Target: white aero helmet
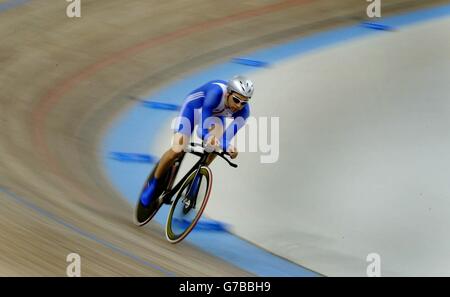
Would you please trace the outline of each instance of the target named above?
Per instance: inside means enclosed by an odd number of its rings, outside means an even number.
[[[228,82],[227,88],[228,92],[234,92],[246,97],[251,98],[253,94],[254,90],[253,82],[247,78],[239,75],[234,77],[230,80]]]

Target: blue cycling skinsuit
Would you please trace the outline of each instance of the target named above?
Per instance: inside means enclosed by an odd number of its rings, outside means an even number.
[[[234,113],[230,109],[225,106],[227,91],[227,82],[222,80],[213,80],[192,91],[185,100],[180,112],[179,118],[175,125],[175,131],[191,137],[194,128],[197,123],[200,127],[197,130],[198,135],[202,140],[206,140],[205,138],[208,134],[211,124],[220,122],[226,128],[225,118],[233,119],[224,132],[221,140],[222,150],[227,150],[231,140],[245,123],[250,113],[249,105],[247,104],[240,110]]]

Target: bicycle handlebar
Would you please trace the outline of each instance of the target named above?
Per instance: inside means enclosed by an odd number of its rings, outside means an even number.
[[[206,150],[204,146],[200,144],[196,143],[189,143],[191,144],[187,147],[188,151],[200,157],[204,155]],[[228,152],[224,151],[219,152],[213,151],[211,153],[216,155],[224,159],[231,167],[236,168],[238,167],[238,165],[230,161],[226,156],[230,156],[230,154]]]
[[[229,156],[231,155],[227,152],[223,151],[219,153],[215,152],[212,152],[219,156],[223,158],[231,167],[236,168],[238,167],[238,165],[232,162],[227,158],[224,156]]]

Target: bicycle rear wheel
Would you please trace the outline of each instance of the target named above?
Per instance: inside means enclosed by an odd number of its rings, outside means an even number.
[[[199,220],[206,206],[211,192],[212,182],[212,174],[210,169],[206,166],[202,166],[199,171],[199,178],[198,193],[196,199],[188,199],[187,194],[188,190],[193,182],[196,172],[193,172],[186,180],[178,192],[176,197],[171,207],[167,218],[166,229],[166,237],[169,242],[174,244],[181,241],[192,231]]]
[[[153,195],[150,199],[151,203],[147,206],[144,206],[141,201],[141,197],[143,192],[148,188],[150,182],[154,177],[155,172],[159,162],[154,166],[152,171],[147,178],[142,188],[137,202],[135,208],[134,219],[134,223],[138,226],[143,226],[149,222],[155,215],[161,207],[163,203],[159,199],[159,198],[168,181],[169,173],[168,171],[160,181],[157,189]]]

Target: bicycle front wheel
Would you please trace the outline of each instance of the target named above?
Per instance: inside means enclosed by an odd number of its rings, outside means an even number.
[[[192,199],[188,197],[187,193],[190,188],[192,193],[191,185],[194,183],[194,178],[197,172],[193,172],[186,180],[178,192],[176,197],[172,204],[167,218],[166,229],[166,237],[168,241],[175,244],[181,241],[192,231],[199,220],[206,206],[211,192],[212,184],[212,171],[206,166],[202,166],[199,171],[198,181],[196,179],[196,190],[197,196]]]

